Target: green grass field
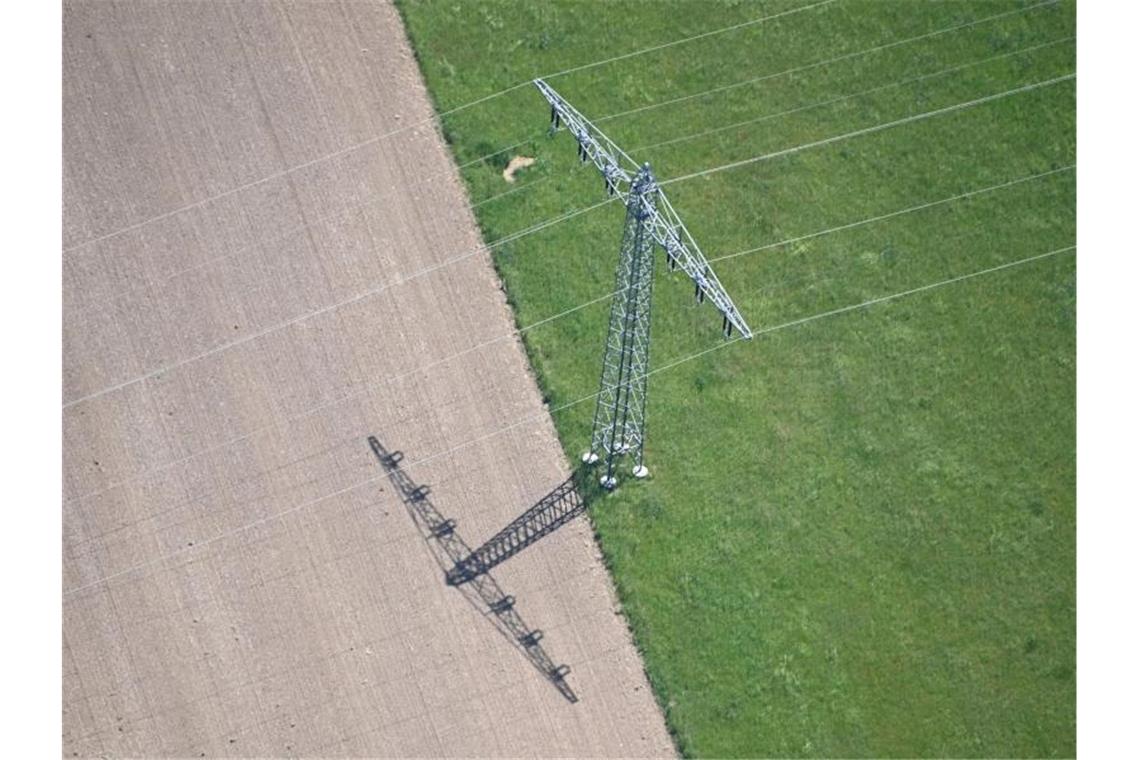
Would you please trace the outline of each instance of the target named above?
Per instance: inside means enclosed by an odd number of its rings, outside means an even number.
[[[1074,245],[1075,235],[1075,84],[1065,81],[972,107],[671,185],[667,193],[709,259],[769,244],[769,248],[715,263],[718,275],[757,334],[651,377],[646,461],[654,475],[594,504],[591,513],[653,684],[682,753],[700,756],[1073,756],[1075,751],[1075,252],[1068,251],[912,295],[792,325],[786,323]],[[1067,3],[844,1],[549,80],[591,119],[795,68],[801,70],[599,123],[609,136],[664,180],[1063,76],[1075,71],[1075,8]],[[400,5],[438,109],[447,110],[526,79],[796,7],[810,2],[405,2]],[[444,118],[446,134],[460,163],[531,138],[518,148],[463,169],[487,241],[605,198],[596,170],[578,165],[571,136],[546,137],[548,110],[536,90],[525,87]],[[624,214],[616,202],[495,249],[494,256],[522,326],[610,293]],[[603,301],[524,333],[531,359],[553,407],[596,392],[609,301]],[[693,301],[691,285],[658,264],[651,363],[658,368],[721,343],[719,314]],[[593,403],[587,401],[554,414],[568,457],[587,448]],[[1054,170],[1059,171],[962,199],[784,245],[774,243]],[[511,194],[499,170],[515,154],[537,157]],[[819,67],[811,64],[897,42],[902,43]],[[999,14],[1007,15],[941,34],[928,34]],[[726,126],[714,134],[653,146]]]

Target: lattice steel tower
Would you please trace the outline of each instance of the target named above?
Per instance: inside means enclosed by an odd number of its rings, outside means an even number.
[[[645,419],[649,363],[652,292],[655,246],[663,248],[670,270],[682,269],[694,283],[697,301],[710,300],[722,314],[722,328],[727,338],[737,328],[744,338],[752,338],[752,333],[655,179],[648,163],[640,166],[541,79],[533,82],[551,106],[551,132],[563,127],[577,139],[579,159],[592,162],[601,172],[608,194],[620,196],[626,203],[626,217],[615,281],[615,295],[612,303],[590,448],[581,459],[591,465],[604,458],[604,471],[599,480],[607,489],[617,486],[616,458],[628,454],[634,461],[633,476],[644,477],[649,473],[644,461]]]

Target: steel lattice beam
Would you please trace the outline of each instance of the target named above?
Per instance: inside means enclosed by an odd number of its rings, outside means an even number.
[[[650,234],[649,222],[654,212],[653,202],[657,186],[647,165],[636,174],[627,197],[627,214],[615,280],[615,295],[612,302],[599,391],[594,418],[591,448],[583,460],[591,463],[604,456],[606,470],[601,482],[608,488],[616,486],[615,457],[628,453],[635,461],[634,474],[642,478],[648,471],[644,465],[644,438],[650,341],[653,269],[653,239]]]

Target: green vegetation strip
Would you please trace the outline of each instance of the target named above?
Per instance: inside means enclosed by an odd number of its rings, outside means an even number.
[[[652,364],[658,368],[707,350],[650,378],[647,460],[653,476],[597,502],[590,511],[656,692],[682,752],[702,756],[1073,756],[1075,746],[1075,84],[1068,80],[953,111],[950,106],[1073,74],[1075,14],[1072,3],[889,2],[838,2],[558,77],[552,84],[587,116],[623,114],[604,121],[606,133],[665,180],[814,143],[762,162],[669,185],[669,195],[759,337],[718,352],[720,318],[660,266],[655,290]],[[400,7],[440,112],[535,77],[796,8],[797,2],[405,2]],[[622,219],[620,204],[608,204],[492,250],[520,325],[538,324],[523,335],[544,391],[555,408],[595,392]],[[595,169],[578,165],[570,136],[541,137],[549,113],[537,93],[524,86],[443,119],[487,241],[604,200]],[[593,404],[582,403],[554,415],[567,455],[576,459],[588,443]],[[501,171],[516,154],[538,159],[509,185]]]

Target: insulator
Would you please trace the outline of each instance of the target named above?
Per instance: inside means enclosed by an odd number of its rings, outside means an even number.
[[[697,282],[695,288],[695,296],[699,303],[703,303],[704,299],[704,292],[699,282]]]
[[[492,612],[497,614],[512,609],[515,604],[515,597],[508,595],[491,603],[489,607]]]
[[[667,261],[670,271],[675,271],[677,264],[675,257],[671,255],[667,255]]]
[[[608,195],[613,196],[615,191],[615,187],[609,178],[605,178],[605,182]]]
[[[731,337],[733,330],[733,324],[730,322],[728,322],[727,327],[725,334],[725,338]]]
[[[727,314],[724,314],[722,320],[722,332],[727,334],[730,328],[728,320]]]
[[[557,107],[552,105],[551,112],[551,121],[553,129],[557,129],[560,125],[560,115],[558,111]]]
[[[579,151],[578,151],[581,162],[585,163],[588,159],[588,153],[585,145],[583,142],[579,142]]]

